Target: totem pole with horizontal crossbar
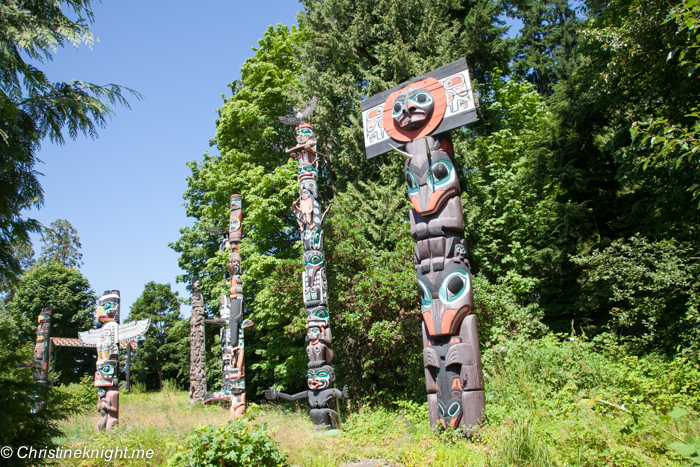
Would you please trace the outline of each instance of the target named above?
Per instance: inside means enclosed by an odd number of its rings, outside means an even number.
[[[97,320],[102,326],[98,329],[93,329],[79,333],[79,338],[83,346],[97,348],[97,359],[94,386],[98,388],[98,399],[97,408],[101,416],[97,424],[97,431],[111,430],[118,423],[119,411],[119,389],[118,385],[119,363],[119,351],[120,343],[137,339],[145,334],[150,325],[150,318],[124,324],[120,324],[120,292],[116,290],[107,290],[97,302],[96,316]]]
[[[322,201],[319,195],[318,176],[317,143],[312,126],[304,121],[314,110],[317,104],[317,100],[315,96],[301,111],[294,109],[294,113],[279,118],[282,123],[295,126],[297,145],[285,151],[298,161],[299,198],[292,204],[292,211],[298,223],[304,252],[303,257],[305,269],[302,276],[303,286],[303,299],[307,316],[306,335],[308,359],[307,384],[310,389],[293,395],[277,392],[275,388],[271,388],[266,391],[266,399],[302,400],[306,398],[311,406],[310,417],[315,424],[327,428],[337,428],[340,423],[338,412],[329,407],[334,400],[348,396],[347,386],[341,391],[334,388],[335,374],[331,365],[333,362],[332,337],[328,307],[328,294],[323,243],[323,226],[328,210],[322,211]]]
[[[455,159],[450,130],[475,121],[477,117],[466,60],[461,59],[366,99],[363,103],[363,124],[367,158],[371,158],[394,149],[405,157],[405,174],[409,198],[413,207],[410,212],[411,235],[416,242],[414,259],[423,320],[422,324],[424,365],[431,426],[439,423],[442,427],[461,428],[469,435],[477,428],[482,418],[485,402],[476,316],[472,315],[473,305],[472,283],[465,240],[458,167]]]

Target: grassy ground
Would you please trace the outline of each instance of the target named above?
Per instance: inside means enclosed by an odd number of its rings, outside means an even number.
[[[561,340],[553,336],[535,341],[513,341],[485,352],[484,361],[487,403],[486,422],[479,435],[469,441],[450,432],[435,433],[429,428],[427,405],[398,400],[392,408],[353,404],[351,411],[343,413],[343,429],[336,434],[314,431],[304,405],[250,405],[245,423],[265,424],[271,436],[288,456],[288,464],[302,467],[339,466],[344,462],[366,458],[382,458],[403,467],[512,466],[570,466],[583,467],[614,466],[673,466],[700,465],[679,456],[672,443],[686,444],[685,452],[693,451],[692,444],[700,445],[700,424],[697,419],[700,405],[700,370],[697,364],[681,359],[666,361],[656,357],[632,358],[619,346],[574,339]],[[60,423],[64,436],[57,440],[64,448],[112,449],[152,449],[155,455],[149,460],[117,459],[112,465],[164,465],[184,436],[199,425],[218,425],[229,421],[229,410],[216,406],[189,406],[187,392],[166,388],[161,393],[122,394],[120,400],[120,427],[109,434],[96,434],[94,425],[98,417],[94,411],[70,416]],[[63,460],[61,466],[105,466],[104,459],[84,460]]]

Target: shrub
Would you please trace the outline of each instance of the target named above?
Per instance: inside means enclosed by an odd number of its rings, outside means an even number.
[[[277,444],[272,441],[264,424],[257,426],[246,424],[240,421],[231,421],[227,424],[218,426],[199,426],[191,433],[185,437],[169,460],[168,465],[172,467],[280,467],[286,465],[286,455],[277,450]]]
[[[70,413],[80,413],[92,411],[97,411],[96,407],[97,401],[97,388],[94,387],[94,377],[90,375],[84,375],[78,384],[74,383],[63,386],[56,386],[50,389],[50,403],[56,411],[63,414]]]

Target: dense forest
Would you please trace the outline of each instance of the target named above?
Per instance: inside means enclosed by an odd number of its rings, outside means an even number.
[[[462,167],[462,199],[482,344],[486,349],[515,336],[537,338],[551,332],[615,336],[634,354],[698,355],[698,335],[700,190],[698,156],[698,6],[689,2],[592,1],[571,5],[563,1],[385,1],[307,0],[295,26],[271,26],[244,66],[219,112],[213,152],[192,163],[185,197],[188,214],[197,220],[172,246],[179,254],[185,282],[201,278],[210,315],[216,315],[226,257],[207,229],[226,221],[230,193],[241,193],[244,200],[244,237],[242,251],[247,314],[257,325],[247,334],[249,386],[258,398],[269,385],[294,390],[301,387],[306,364],[300,284],[302,251],[290,206],[298,195],[295,165],[282,150],[293,145],[293,132],[276,119],[316,95],[319,109],[310,118],[319,140],[319,181],[332,206],[325,230],[331,315],[334,323],[338,380],[351,386],[356,397],[379,400],[401,397],[422,399],[420,316],[415,283],[402,157],[393,152],[371,160],[365,158],[360,111],[362,99],[463,56],[467,58],[479,103],[479,121],[454,132],[456,156]],[[509,39],[506,17],[522,22],[520,33]]]

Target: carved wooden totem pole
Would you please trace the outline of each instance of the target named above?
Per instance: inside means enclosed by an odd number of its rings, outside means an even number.
[[[229,249],[226,278],[230,283],[230,290],[228,294],[221,297],[220,319],[204,320],[205,323],[220,325],[220,341],[222,349],[222,391],[206,394],[204,398],[204,403],[216,400],[226,399],[231,401],[231,415],[236,418],[244,416],[246,410],[245,397],[244,352],[244,329],[254,324],[250,319],[242,319],[243,309],[243,296],[241,276],[241,259],[239,248],[242,236],[242,195],[235,194],[230,197],[230,213],[229,228],[222,243],[222,248]]]
[[[190,342],[191,347],[190,360],[190,403],[195,404],[203,400],[206,393],[206,365],[204,323],[204,301],[200,289],[200,283],[196,279],[192,286],[192,297],[191,302],[192,308]]]
[[[292,395],[281,393],[272,388],[266,390],[266,398],[272,400],[279,398],[292,401],[307,398],[311,407],[310,416],[315,424],[334,428],[339,426],[339,417],[336,411],[327,406],[335,399],[348,397],[347,385],[342,391],[334,388],[335,374],[331,365],[333,361],[332,336],[329,321],[327,285],[323,247],[323,225],[328,209],[322,213],[317,181],[318,173],[318,164],[316,152],[316,141],[312,126],[304,121],[315,109],[318,100],[314,97],[302,110],[279,118],[284,124],[295,125],[297,145],[285,151],[299,162],[298,169],[299,197],[292,206],[292,211],[298,222],[304,249],[303,258],[305,269],[303,276],[303,298],[307,316],[307,352],[309,359],[307,377],[308,390]]]
[[[102,417],[97,423],[98,431],[109,430],[118,423],[119,401],[118,373],[119,369],[119,343],[142,337],[148,329],[150,324],[150,318],[119,325],[120,295],[118,290],[107,290],[98,301],[96,312],[97,321],[103,326],[99,329],[94,329],[79,333],[79,338],[84,346],[96,347],[97,353],[96,373],[94,379],[94,386],[98,388],[98,399],[97,408]]]
[[[485,403],[476,316],[470,314],[473,308],[472,284],[465,240],[458,171],[449,130],[477,120],[466,60],[461,59],[363,101],[363,121],[367,158],[395,149],[406,157],[405,172],[409,198],[413,207],[410,212],[411,234],[415,241],[415,265],[423,319],[424,364],[431,425],[456,428],[463,427],[469,435],[480,423]],[[398,146],[406,146],[402,152]]]
[[[50,358],[50,328],[52,312],[51,308],[43,308],[38,317],[38,322],[34,355],[34,369],[33,376],[35,385],[48,385],[48,374]],[[33,409],[34,412],[41,410],[46,407],[46,401],[36,394]]]

